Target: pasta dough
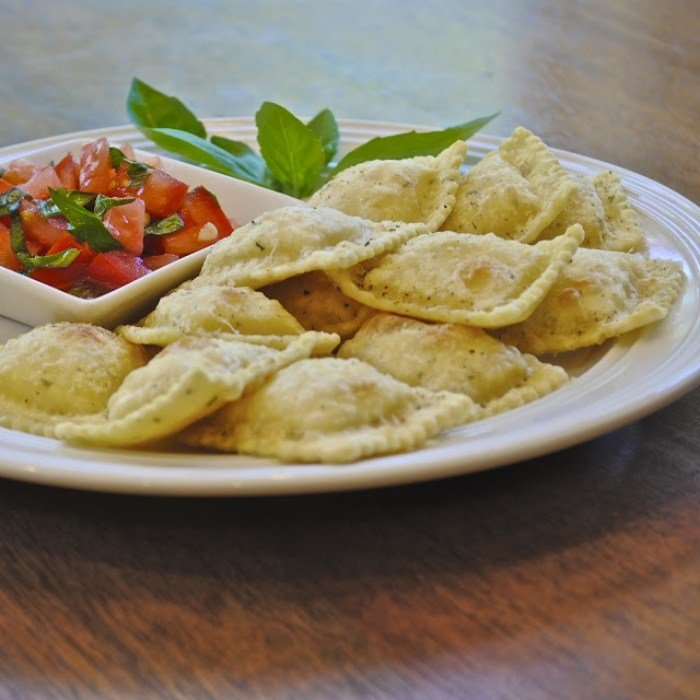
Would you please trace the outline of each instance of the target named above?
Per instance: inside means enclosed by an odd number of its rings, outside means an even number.
[[[143,365],[147,358],[141,348],[100,327],[81,323],[58,323],[41,326],[7,342],[0,351],[0,425],[41,435],[53,436],[56,424],[67,419],[102,412],[109,399],[129,373]]]
[[[390,222],[374,223],[327,208],[289,207],[267,212],[213,246],[203,265],[201,276],[223,274],[239,286],[248,286],[254,289],[314,270],[349,267],[357,263],[393,249],[405,241],[428,230],[424,225]]]
[[[464,395],[413,388],[381,373],[369,365],[353,359],[322,358],[298,362],[278,372],[258,390],[251,392],[185,432],[181,438],[190,445],[298,461],[348,462],[373,455],[413,449],[441,431],[473,419],[478,415],[474,403]]]
[[[499,331],[497,335],[504,342],[515,345],[524,351],[536,354],[563,352],[601,343],[608,339],[664,318],[680,289],[683,278],[680,266],[672,261],[648,259],[638,255],[581,248],[577,253],[558,281],[529,318],[522,322]]]
[[[418,237],[405,244],[392,253],[367,261],[348,270],[328,271],[345,294],[370,307],[423,319],[492,328],[508,325],[525,319],[541,301],[569,262],[583,237],[583,230],[578,224],[556,239],[529,245],[503,239],[492,234],[474,235],[449,232],[438,232]]]
[[[452,210],[460,174],[460,168],[467,154],[467,147],[465,141],[457,141],[436,157],[424,156],[398,160],[375,160],[362,163],[343,170],[310,198],[309,203],[315,206],[331,207],[347,214],[378,222],[391,220],[396,221],[424,223],[431,232],[437,230]]]
[[[502,142],[499,149],[487,155],[461,178],[453,211],[440,228],[445,230],[481,234],[493,233],[501,237],[528,243],[536,240],[542,230],[554,221],[577,190],[578,186],[540,139],[526,129],[518,127],[511,136]]]
[[[354,338],[342,344],[338,352],[339,358],[355,357],[407,384],[437,391],[444,390],[466,394],[483,408],[483,415],[489,415],[521,405],[546,394],[562,385],[568,378],[566,372],[560,367],[543,363],[533,356],[521,354],[516,348],[507,346],[490,336],[482,329],[450,324],[432,324],[390,314],[378,313],[367,321]]]

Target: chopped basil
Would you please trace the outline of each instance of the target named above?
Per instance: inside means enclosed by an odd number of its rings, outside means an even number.
[[[119,168],[126,158],[123,152],[117,147],[113,146],[109,148],[109,153],[112,165],[115,169],[119,169]]]
[[[99,216],[74,202],[69,198],[64,190],[57,190],[49,188],[49,194],[61,212],[68,220],[70,224],[70,230],[76,238],[87,243],[98,252],[105,252],[123,247],[111,234],[102,221]]]
[[[23,253],[28,255],[28,250],[26,244],[26,240],[18,210],[14,210],[11,214],[10,239],[11,248],[15,255],[18,256]]]
[[[163,235],[176,232],[184,228],[184,222],[178,214],[174,214],[168,217],[152,223],[145,228],[145,235]]]
[[[66,195],[73,201],[81,206],[85,207],[95,200],[96,196],[94,193],[84,192],[76,190],[67,190]],[[50,198],[46,200],[36,200],[40,213],[46,218],[53,216],[61,215],[62,213],[58,206]]]
[[[46,269],[58,269],[67,267],[73,263],[80,254],[80,250],[73,248],[69,248],[58,253],[44,256],[34,256],[21,252],[15,254],[27,272],[37,268]]]
[[[131,203],[136,199],[135,197],[127,198],[113,198],[98,194],[96,198],[93,211],[95,215],[102,217],[106,211],[112,208]]]
[[[19,205],[22,199],[32,199],[31,195],[19,187],[14,187],[0,195],[0,216],[8,216],[10,215],[19,209]]]
[[[151,167],[144,163],[137,161],[128,160],[127,174],[130,178],[129,187],[142,187],[145,183],[151,171]]]

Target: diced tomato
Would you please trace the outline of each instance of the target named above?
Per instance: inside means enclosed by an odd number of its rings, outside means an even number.
[[[22,184],[21,188],[37,199],[47,199],[49,196],[48,188],[57,189],[62,187],[62,183],[54,168],[50,166],[43,168],[33,175],[27,182]]]
[[[3,178],[14,186],[19,185],[27,181],[42,168],[26,159],[21,158],[13,161],[8,165],[3,174]]]
[[[13,184],[9,182],[2,178],[0,178],[0,193],[7,191],[15,186]]]
[[[111,197],[135,197],[138,193],[138,188],[130,186],[131,179],[128,173],[128,165],[123,162],[115,172],[115,177],[111,187],[107,194]]]
[[[86,273],[87,277],[106,290],[110,291],[121,287],[149,273],[150,269],[145,265],[142,259],[123,250],[97,254],[88,266]]]
[[[85,145],[82,149],[80,160],[79,187],[82,191],[105,194],[109,192],[113,185],[116,173],[112,165],[107,139],[102,138]]]
[[[172,254],[162,254],[160,255],[155,255],[142,258],[144,262],[151,270],[159,269],[176,261],[179,260],[179,256]]]
[[[188,190],[188,185],[160,170],[152,170],[138,194],[145,203],[147,212],[157,218],[163,218],[171,215],[178,211],[182,205]]]
[[[142,255],[143,257],[160,255],[164,253],[162,239],[161,241],[162,236],[154,235],[146,235],[144,238],[144,249]]]
[[[62,290],[70,289],[73,285],[84,277],[87,266],[96,253],[86,244],[80,243],[71,233],[66,233],[51,246],[45,255],[53,255],[68,249],[75,249],[81,252],[69,267],[61,268],[41,268],[33,270],[29,276],[36,280]]]
[[[21,271],[22,266],[12,250],[10,242],[10,229],[2,224],[0,224],[0,265],[14,271]]]
[[[137,199],[129,203],[111,208],[104,215],[103,222],[112,235],[116,238],[126,251],[137,256],[143,252],[143,244],[146,216],[145,206],[143,200]]]
[[[134,160],[135,158],[134,146],[130,143],[125,143],[118,147],[127,159]]]
[[[177,232],[163,235],[159,237],[164,253],[172,254],[183,256],[202,249],[211,245],[220,238],[216,238],[212,239],[201,235],[201,226],[189,226]]]
[[[189,191],[184,198],[183,204],[180,212],[186,227],[202,226],[210,221],[215,225],[219,233],[219,237],[225,237],[233,231],[233,226],[221,208],[215,196],[204,187],[200,186]]]
[[[71,153],[68,153],[55,167],[56,172],[62,184],[66,189],[75,190],[79,188],[79,177],[80,169],[78,164],[73,157]]]
[[[45,218],[34,201],[24,199],[20,204],[20,219],[28,243],[33,242],[41,250],[47,250],[65,233],[68,226],[68,221],[62,217],[53,217]]]

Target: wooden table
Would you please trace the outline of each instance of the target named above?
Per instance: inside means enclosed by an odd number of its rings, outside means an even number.
[[[0,482],[0,697],[274,697],[676,698],[700,698],[700,393],[698,389],[664,410],[614,433],[557,454],[483,474],[385,491],[296,498],[221,500],[149,499],[74,492]],[[266,1],[244,10],[221,0],[196,9],[186,3],[93,3],[78,10],[69,0],[32,3],[31,18],[16,4],[4,3],[1,144],[124,121],[122,105],[131,74],[182,95],[203,115],[250,114],[263,99],[275,99],[304,114],[328,104],[340,115],[448,125],[500,107],[502,115],[488,131],[505,136],[519,122],[543,136],[550,145],[600,158],[645,174],[699,201],[700,19],[696,2],[539,2],[441,3],[436,9],[415,3],[357,1],[351,10],[335,3]]]

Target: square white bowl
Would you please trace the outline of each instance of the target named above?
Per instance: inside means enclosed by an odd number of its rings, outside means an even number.
[[[120,288],[93,299],[85,299],[77,297],[0,266],[0,315],[32,326],[61,321],[83,322],[96,324],[110,328],[137,317],[153,305],[156,299],[175,286],[198,273],[209,250],[205,248],[144,276]],[[162,170],[193,187],[202,185],[216,195],[224,212],[239,227],[267,211],[287,206],[304,206],[303,202],[283,194],[189,164],[160,156]],[[0,161],[0,165],[6,165],[18,157],[24,157],[41,166],[58,161],[69,151],[77,158],[82,147],[90,139],[79,139],[48,146]],[[142,160],[155,157],[153,153],[136,149],[135,158]]]

